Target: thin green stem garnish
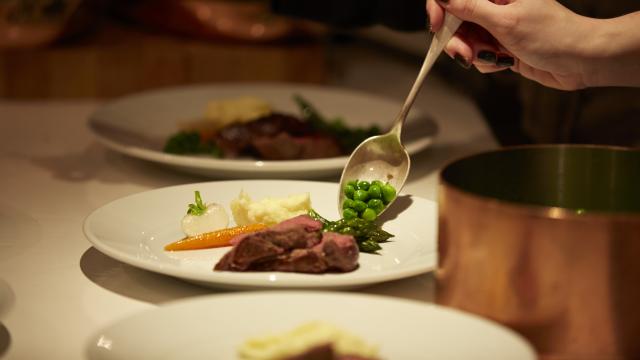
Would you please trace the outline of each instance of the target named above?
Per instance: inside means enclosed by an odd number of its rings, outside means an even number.
[[[205,204],[203,202],[199,191],[195,191],[195,204],[193,203],[188,205],[188,209],[187,213],[191,215],[195,215],[198,216],[202,215],[206,212],[207,208]]]
[[[389,241],[393,235],[385,231],[378,225],[371,221],[359,218],[355,218],[347,219],[343,218],[336,221],[331,221],[324,218],[312,209],[307,215],[323,224],[323,231],[328,231],[348,235],[352,235],[355,239],[361,252],[377,254],[376,253],[383,248],[379,244]]]

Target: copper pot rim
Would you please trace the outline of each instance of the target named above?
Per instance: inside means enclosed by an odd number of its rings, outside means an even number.
[[[497,210],[542,218],[553,219],[574,220],[578,221],[585,220],[591,221],[595,220],[606,221],[616,220],[617,221],[640,221],[640,212],[611,212],[590,210],[586,212],[580,212],[572,209],[554,206],[549,206],[530,204],[504,200],[467,191],[446,181],[443,177],[443,171],[457,162],[485,155],[503,152],[510,152],[515,150],[534,149],[562,149],[573,148],[596,149],[628,152],[640,152],[640,149],[621,146],[609,145],[585,144],[528,144],[522,145],[506,146],[498,149],[483,151],[471,154],[451,160],[442,167],[439,173],[439,191],[441,194],[445,190],[479,205]]]

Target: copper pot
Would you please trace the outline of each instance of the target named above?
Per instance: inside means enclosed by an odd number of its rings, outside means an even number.
[[[458,308],[490,318],[511,327],[529,339],[544,359],[619,359],[640,358],[640,151],[614,147],[571,145],[542,145],[510,148],[475,155],[450,163],[441,173],[439,220],[439,265],[436,274],[438,303]]]

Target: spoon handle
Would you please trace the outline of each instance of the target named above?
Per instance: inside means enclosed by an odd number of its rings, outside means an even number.
[[[396,134],[400,140],[401,129],[405,119],[420,89],[424,79],[432,67],[447,43],[459,27],[462,21],[453,15],[445,12],[444,22],[442,27],[433,37],[428,51],[419,73],[406,99],[400,112],[396,118],[390,132]]]

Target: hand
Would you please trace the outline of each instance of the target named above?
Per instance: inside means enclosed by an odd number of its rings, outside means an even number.
[[[525,77],[550,87],[566,90],[580,89],[590,85],[587,78],[586,53],[581,51],[581,45],[586,45],[596,20],[577,15],[553,0],[495,0],[495,3],[485,0],[427,0],[426,6],[430,21],[432,31],[436,31],[442,26],[445,10],[465,21],[456,34],[446,46],[445,51],[464,66],[474,65],[480,72],[487,73],[509,69]]]

